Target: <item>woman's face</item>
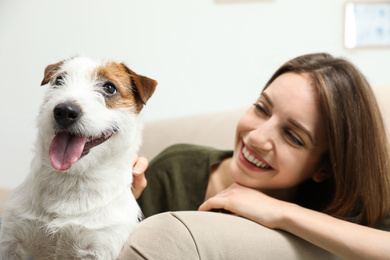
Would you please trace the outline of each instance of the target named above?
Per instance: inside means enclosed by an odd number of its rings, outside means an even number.
[[[292,196],[297,185],[320,174],[321,170],[319,166],[321,158],[327,148],[324,129],[324,125],[320,111],[317,95],[308,75],[289,72],[281,75],[265,90],[255,104],[243,116],[237,125],[234,155],[230,167],[233,179],[241,185],[258,189],[270,195],[286,199]]]

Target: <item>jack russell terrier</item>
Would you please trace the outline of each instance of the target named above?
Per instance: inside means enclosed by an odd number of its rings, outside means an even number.
[[[140,147],[142,125],[138,115],[154,91],[158,82],[135,73],[123,64],[111,61],[99,62],[83,57],[75,57],[46,67],[42,85],[49,85],[37,119],[38,135],[30,173],[24,182],[13,191],[7,202],[3,216],[0,237],[0,260],[27,259],[116,259],[132,230],[143,215],[131,191],[132,177],[132,160]]]

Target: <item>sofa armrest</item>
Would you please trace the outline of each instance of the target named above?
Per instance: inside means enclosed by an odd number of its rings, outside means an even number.
[[[284,231],[269,229],[249,220],[237,216],[220,213],[189,211],[181,212],[167,212],[152,216],[144,220],[138,225],[130,236],[123,250],[119,259],[301,259],[340,259],[328,252]]]

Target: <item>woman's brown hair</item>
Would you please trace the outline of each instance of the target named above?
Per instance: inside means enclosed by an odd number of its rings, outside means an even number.
[[[271,78],[266,85],[264,90],[280,75],[287,72],[302,73],[309,75],[318,94],[325,124],[329,149],[324,159],[330,172],[330,179],[321,185],[326,188],[327,192],[317,192],[317,206],[323,204],[321,210],[326,213],[345,220],[373,227],[381,223],[390,212],[390,189],[389,146],[386,131],[380,111],[374,95],[370,86],[365,78],[354,65],[344,59],[334,57],[325,53],[319,53],[300,56],[285,63]],[[315,186],[306,190],[316,191]],[[306,197],[311,195],[305,193]]]

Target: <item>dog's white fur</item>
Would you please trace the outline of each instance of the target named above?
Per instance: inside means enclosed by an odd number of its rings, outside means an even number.
[[[135,105],[129,107],[115,106],[117,101],[123,101],[121,96],[117,96],[109,109],[106,104],[109,98],[102,91],[102,79],[95,75],[96,68],[107,66],[108,62],[93,61],[87,58],[76,57],[47,68],[45,77],[50,83],[38,116],[38,134],[35,150],[35,156],[31,165],[31,171],[26,180],[12,192],[5,208],[0,236],[0,259],[5,260],[34,258],[34,260],[43,259],[116,259],[129,235],[142,214],[131,191],[132,175],[132,160],[140,145],[141,124],[138,115],[140,109],[153,92],[156,84],[153,80],[138,75],[129,70],[129,78],[124,80],[123,75],[117,76],[124,81],[140,77],[150,85],[144,94],[143,86],[132,86],[139,90],[138,99],[124,101]],[[113,136],[103,143],[91,149],[89,153],[81,158],[66,171],[59,171],[53,168],[49,156],[50,144],[58,129],[52,113],[57,104],[68,101],[76,102],[82,110],[82,116],[72,128],[74,134],[86,136],[97,136],[115,130]],[[56,75],[66,74],[61,86],[55,86]],[[128,91],[121,87],[118,91]]]

